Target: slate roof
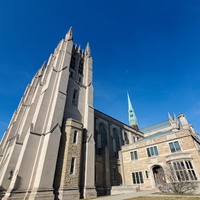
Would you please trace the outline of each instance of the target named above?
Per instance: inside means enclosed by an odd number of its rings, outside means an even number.
[[[162,132],[159,132],[148,136],[139,140],[140,141],[148,140],[151,139],[162,136],[163,135],[165,135],[173,133],[172,131],[166,131]]]
[[[166,120],[166,121],[158,123],[159,124],[155,124],[151,126],[150,126],[140,129],[140,131],[144,133],[144,134],[154,130],[156,130],[170,126],[170,124],[168,120]]]

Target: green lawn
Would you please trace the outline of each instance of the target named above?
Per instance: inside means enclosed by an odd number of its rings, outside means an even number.
[[[166,197],[160,196],[162,197],[157,197],[151,196],[153,197],[138,197],[127,199],[128,200],[200,200],[200,196],[199,198],[197,197]]]

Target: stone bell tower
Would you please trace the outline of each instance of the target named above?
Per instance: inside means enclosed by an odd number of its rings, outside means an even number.
[[[72,29],[70,28],[64,39],[60,41],[53,54],[50,55],[48,62],[43,64],[30,83],[27,87],[25,92],[17,109],[14,113],[8,128],[4,135],[0,145],[1,152],[0,157],[0,197],[5,200],[8,199],[36,199],[40,200],[67,199],[66,195],[74,199],[78,199],[81,191],[84,198],[95,197],[96,193],[94,186],[94,148],[93,131],[94,122],[92,71],[92,59],[89,44],[87,46],[85,51],[81,51],[79,47],[76,47],[73,43]],[[70,151],[70,145],[75,141],[72,151]],[[66,160],[62,159],[62,154],[68,156]],[[71,185],[68,186],[69,180],[73,180]],[[85,162],[81,162],[84,158]],[[80,170],[84,168],[84,172]],[[69,175],[67,173],[68,169]]]

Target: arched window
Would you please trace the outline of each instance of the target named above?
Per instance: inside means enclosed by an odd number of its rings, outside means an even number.
[[[100,131],[96,132],[95,136],[96,134],[95,138],[96,148],[96,154],[99,155],[103,155],[103,151],[102,151],[107,145],[107,132],[103,124],[100,124],[99,129],[99,130]]]
[[[113,143],[113,150],[115,154],[115,158],[118,158],[118,151],[120,151],[121,150],[120,141],[118,133],[116,129],[113,129],[113,140],[114,138]]]
[[[84,64],[83,58],[81,58],[79,63],[79,67],[78,70],[79,74],[81,74],[82,76],[83,72],[83,62]]]
[[[103,148],[107,146],[107,133],[105,128],[102,123],[99,128],[99,133],[101,137],[101,148]]]

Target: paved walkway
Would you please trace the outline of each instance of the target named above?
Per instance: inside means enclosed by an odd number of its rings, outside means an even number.
[[[123,200],[135,197],[144,196],[160,196],[175,197],[183,197],[183,196],[179,195],[165,195],[155,194],[156,191],[139,191],[137,192],[124,194],[116,195],[112,195],[95,198],[95,199],[100,200]],[[200,198],[200,195],[197,195],[193,196],[189,196],[189,197],[193,198],[191,197],[196,197]],[[184,198],[185,197],[186,197],[185,195]]]

